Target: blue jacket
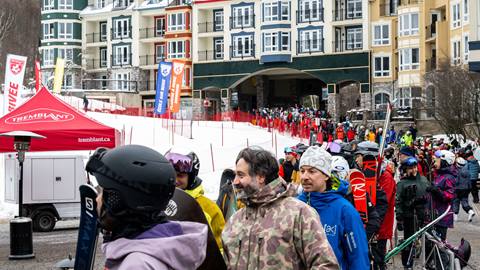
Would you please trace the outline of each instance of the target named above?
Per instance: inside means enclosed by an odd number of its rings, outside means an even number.
[[[467,160],[467,164],[468,170],[470,174],[470,180],[473,181],[477,180],[478,179],[478,175],[480,170],[480,166],[475,158],[471,158]]]
[[[396,134],[395,130],[389,130],[387,134],[387,140],[386,140],[388,144],[393,143],[395,143],[396,139]]]
[[[348,270],[352,269],[361,270],[366,270],[370,269],[370,265],[368,251],[368,244],[364,227],[359,214],[353,206],[344,197],[348,189],[348,183],[340,179],[340,184],[337,190],[331,190],[323,193],[315,192],[302,192],[297,198],[315,208],[319,215],[327,237],[339,263],[343,270]]]

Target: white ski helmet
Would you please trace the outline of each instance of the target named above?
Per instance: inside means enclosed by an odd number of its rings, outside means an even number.
[[[332,168],[332,172],[333,172],[343,180],[347,180],[346,179],[349,173],[350,168],[348,163],[346,159],[341,156],[333,156],[332,158],[332,162],[331,166]]]
[[[467,163],[466,160],[461,157],[457,157],[456,160],[456,166],[459,168],[464,167],[466,164]]]
[[[451,151],[445,150],[438,150],[440,151],[436,151],[435,155],[436,157],[442,159],[440,160],[445,160],[448,165],[453,165],[455,161],[455,153],[454,155]]]

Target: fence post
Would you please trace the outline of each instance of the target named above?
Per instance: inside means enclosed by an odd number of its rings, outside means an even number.
[[[247,139],[247,148],[249,148],[249,141],[247,137],[246,141]]]
[[[221,122],[221,133],[222,147],[224,146],[224,133],[223,122]]]
[[[275,157],[278,158],[277,151],[277,147],[278,149],[277,145],[278,141],[277,143],[277,135],[275,132]]]
[[[129,144],[132,144],[133,130],[133,126],[131,126],[130,139]]]
[[[213,172],[215,172],[214,159],[213,154],[213,150],[212,143],[210,143],[211,156],[212,166]]]

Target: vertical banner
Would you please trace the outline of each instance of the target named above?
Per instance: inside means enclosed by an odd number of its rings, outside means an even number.
[[[35,78],[36,82],[35,87],[36,92],[38,92],[40,90],[41,84],[41,78],[40,63],[37,59],[35,62]]]
[[[173,66],[172,79],[170,87],[170,94],[169,111],[175,113],[179,112],[180,106],[180,98],[184,67],[185,63],[180,61],[174,60],[173,61]]]
[[[158,68],[156,86],[156,93],[154,110],[154,114],[164,114],[166,111],[168,100],[168,95],[170,87],[172,64],[171,62],[160,62]]]
[[[55,70],[54,75],[54,79],[53,92],[56,93],[60,93],[63,81],[64,67],[64,59],[60,58],[57,58]]]
[[[10,54],[8,54],[7,59],[5,77],[4,100],[4,108],[3,112],[6,114],[14,110],[19,104],[19,100],[21,97],[20,92],[23,87],[23,82],[25,71],[27,57]]]

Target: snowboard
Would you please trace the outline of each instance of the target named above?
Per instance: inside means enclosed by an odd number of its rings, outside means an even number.
[[[359,213],[365,225],[368,221],[367,201],[366,192],[366,183],[364,174],[358,170],[352,170],[349,177],[350,181],[350,184],[354,200],[354,205],[356,209]]]
[[[166,208],[165,213],[168,219],[174,221],[185,221],[196,222],[209,225],[202,209],[195,199],[182,190],[177,188],[176,189],[173,196]],[[220,270],[227,269],[224,260],[210,227],[209,226],[208,234],[206,258],[205,259],[198,269],[205,270],[212,269],[216,269]]]
[[[226,221],[237,211],[237,207],[235,195],[233,189],[233,181],[235,177],[235,172],[230,169],[225,169],[222,174],[221,178],[220,185],[219,195],[217,200],[217,204],[221,210]]]
[[[80,186],[81,208],[80,221],[76,251],[74,270],[93,270],[99,230],[98,223],[97,205],[96,201],[97,193],[96,189],[90,185],[85,184]]]
[[[377,162],[376,157],[372,155],[365,155],[363,158],[363,172],[365,176],[366,187],[366,191],[369,195],[373,204],[376,205],[376,186]]]

